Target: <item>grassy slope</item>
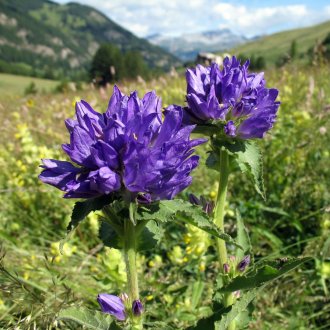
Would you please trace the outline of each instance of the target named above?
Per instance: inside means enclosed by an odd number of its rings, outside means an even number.
[[[44,90],[48,91],[52,89],[56,86],[58,82],[53,80],[42,79],[31,77],[20,76],[16,75],[6,74],[0,73],[0,100],[7,96],[16,95],[23,95],[26,87],[32,82],[36,83],[36,88],[40,91]]]
[[[263,37],[257,40],[234,48],[229,51],[232,54],[242,54],[250,56],[253,54],[258,55],[263,55],[269,64],[274,64],[278,58],[289,51],[292,41],[296,40],[298,47],[298,53],[303,54],[319,40],[323,40],[328,33],[330,33],[330,21],[310,27],[286,31]]]

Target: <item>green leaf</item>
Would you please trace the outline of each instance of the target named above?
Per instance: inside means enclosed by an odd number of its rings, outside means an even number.
[[[236,251],[236,255],[239,260],[243,258],[245,255],[250,254],[252,249],[250,240],[247,229],[244,225],[243,219],[242,218],[238,210],[236,210],[237,228],[237,236],[236,240],[238,244],[242,246],[243,249],[239,249]]]
[[[274,251],[279,250],[281,250],[283,246],[283,243],[279,237],[278,237],[269,230],[265,228],[257,226],[256,225],[253,229],[253,234],[255,235],[259,235],[264,239],[268,241],[268,243]]]
[[[186,329],[189,330],[214,330],[215,328],[214,329],[215,322],[221,320],[222,314],[229,310],[226,308],[221,304],[217,302],[213,301],[212,309],[213,313],[210,316],[200,319],[195,326],[193,326]]]
[[[112,248],[118,249],[122,249],[123,247],[123,243],[121,238],[118,234],[114,229],[112,225],[104,221],[103,220],[99,229],[99,238],[101,239],[105,246]]]
[[[154,221],[149,221],[145,227],[143,229],[140,235],[139,234],[138,245],[138,250],[140,251],[151,250],[158,242],[162,236],[162,232]]]
[[[205,283],[204,282],[199,280],[199,281],[194,282],[192,289],[191,305],[193,310],[196,308],[199,303],[202,296],[203,291],[205,286]]]
[[[137,220],[153,220],[161,222],[166,222],[172,220],[179,220],[185,223],[195,226],[208,233],[240,248],[242,247],[234,241],[235,240],[229,235],[223,232],[214,224],[213,220],[209,217],[207,213],[203,211],[201,207],[193,204],[177,199],[175,200],[168,200],[160,201],[156,203],[152,204],[147,207],[140,208],[137,215]]]
[[[244,293],[243,297],[238,300],[231,306],[230,307],[230,311],[222,316],[220,321],[216,322],[215,321],[214,329],[217,330],[227,330],[230,324],[240,313],[245,312],[249,305],[259,292],[261,289],[262,288],[256,289],[255,289],[248,292]]]
[[[260,195],[265,199],[265,194],[263,178],[263,166],[262,155],[260,150],[256,142],[252,141],[244,141],[244,150],[237,151],[235,154],[235,158],[242,172],[245,173],[247,172],[253,179],[255,188]]]
[[[236,162],[243,173],[247,173],[252,179],[255,187],[258,193],[265,199],[265,195],[263,179],[263,168],[262,155],[260,149],[255,141],[247,140],[234,140],[216,139],[212,141],[212,146],[213,150],[206,161],[206,165],[211,168],[219,171],[220,165],[219,154],[219,150],[225,150]]]
[[[100,330],[108,330],[113,320],[109,315],[96,311],[86,309],[86,308],[79,307],[81,308],[72,307],[63,310],[58,314],[57,320],[72,321],[84,326],[89,329]]]
[[[270,261],[261,262],[255,265],[254,269],[245,275],[239,276],[235,278],[227,285],[221,288],[220,287],[220,292],[233,292],[239,290],[244,290],[251,289],[259,287],[263,285],[267,282],[277,279],[283,275],[289,272],[304,263],[313,259],[309,257],[304,258],[298,258],[286,259],[288,258],[277,259]]]
[[[165,231],[163,227],[158,223],[155,221],[151,220],[150,222],[149,220],[146,226],[146,227],[152,235],[155,240],[159,241],[164,237],[164,233]]]
[[[103,196],[87,200],[80,202],[76,202],[73,209],[71,217],[71,220],[67,228],[67,231],[71,231],[78,226],[79,223],[87,217],[89,213],[97,210],[101,210],[105,205],[109,204],[112,200],[112,196],[110,195],[105,195]]]

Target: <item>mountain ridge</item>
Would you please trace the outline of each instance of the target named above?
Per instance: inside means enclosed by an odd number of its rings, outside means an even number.
[[[159,34],[152,35],[147,38],[150,42],[163,48],[184,61],[194,60],[199,52],[209,52],[224,51],[232,46],[246,42],[248,40],[246,37],[234,34],[229,29],[225,28],[225,29],[205,31],[204,32],[184,34],[176,37],[170,37]]]

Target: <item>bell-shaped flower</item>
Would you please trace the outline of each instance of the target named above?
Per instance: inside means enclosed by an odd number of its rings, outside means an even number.
[[[125,307],[124,303],[121,298],[117,296],[104,293],[98,295],[97,300],[100,305],[102,312],[110,314],[114,316],[117,320],[121,321],[125,321],[126,318]]]

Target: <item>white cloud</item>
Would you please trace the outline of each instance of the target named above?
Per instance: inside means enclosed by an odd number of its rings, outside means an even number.
[[[151,34],[158,33],[169,35],[179,35],[185,33],[191,33],[217,29],[226,27],[237,33],[251,36],[274,32],[287,29],[314,24],[330,18],[330,6],[326,5],[320,10],[312,9],[302,4],[279,6],[281,5],[274,6],[266,5],[253,6],[254,1],[248,6],[239,1],[235,1],[227,0],[223,2],[219,2],[219,0],[145,0],[141,1],[135,0],[76,0],[78,2],[92,6],[100,10],[117,23],[141,37]],[[68,2],[68,0],[56,0],[59,2]]]
[[[310,13],[305,5],[294,5],[256,8],[252,8],[241,5],[233,5],[229,3],[219,3],[213,7],[215,15],[217,15],[220,22],[219,26],[226,26],[240,33],[251,35],[258,35],[270,32],[277,27],[283,26],[285,27],[289,25],[294,26],[294,25],[310,18]]]

